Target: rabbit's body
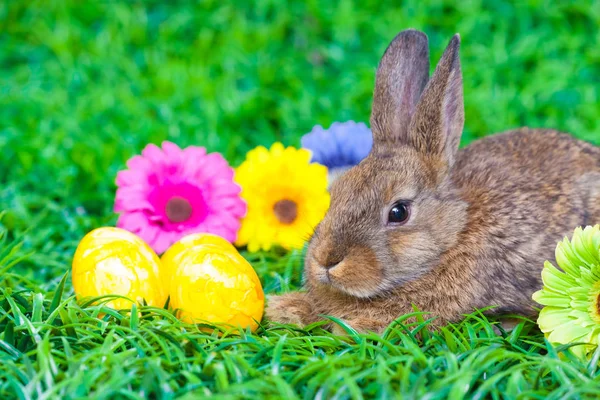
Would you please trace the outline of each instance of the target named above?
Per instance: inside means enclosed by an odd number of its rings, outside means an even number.
[[[461,192],[462,197],[470,204],[468,236],[476,241],[482,250],[476,253],[474,273],[473,277],[483,288],[473,299],[475,306],[498,305],[497,312],[531,313],[534,303],[531,298],[532,293],[541,288],[541,271],[545,260],[554,260],[554,251],[558,242],[566,236],[570,236],[576,227],[600,222],[600,149],[563,133],[553,131],[524,129],[496,135],[477,141],[460,152],[455,166],[454,179]],[[496,268],[477,268],[477,265],[492,266]]]
[[[428,75],[428,58],[425,53],[426,36],[414,31],[405,31],[392,42],[380,64],[374,98],[372,122],[375,144],[369,157],[341,177],[332,187],[332,204],[328,214],[318,228],[308,249],[305,272],[305,291],[270,298],[267,314],[272,320],[305,324],[317,321],[321,313],[343,319],[358,330],[381,330],[399,316],[413,311],[413,305],[438,317],[438,323],[455,320],[477,308],[497,306],[493,312],[532,315],[535,307],[531,294],[542,286],[540,273],[545,260],[553,260],[556,243],[579,226],[600,222],[600,149],[565,134],[549,130],[524,129],[488,136],[457,152],[462,125],[462,94],[458,56],[458,38],[453,39],[434,76],[425,87]]]

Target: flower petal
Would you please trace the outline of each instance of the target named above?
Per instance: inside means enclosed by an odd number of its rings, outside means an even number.
[[[549,334],[548,339],[552,343],[557,343],[564,344],[572,342],[576,340],[580,340],[585,337],[591,335],[591,331],[586,328],[573,323],[569,321],[557,327]]]
[[[115,200],[114,212],[152,210],[154,207],[149,201],[146,189],[141,189],[137,187],[125,186],[117,189]]]
[[[552,331],[556,329],[561,325],[565,324],[572,323],[572,319],[570,317],[570,308],[554,307],[546,307],[541,310],[538,319],[538,324],[543,333],[547,333]]]
[[[157,234],[152,242],[152,247],[158,255],[166,251],[172,244],[176,242],[179,238],[177,234],[173,232],[164,232],[164,231]]]
[[[542,279],[547,290],[551,290],[560,293],[564,293],[567,289],[575,284],[575,280],[571,277],[555,268],[550,262],[546,261],[544,269],[542,271]]]
[[[139,186],[144,187],[147,183],[147,176],[142,170],[136,169],[130,169],[117,172],[116,183],[117,186]]]
[[[372,134],[369,128],[363,123],[356,123],[353,121],[335,122],[327,129],[319,125],[315,126],[311,131],[302,137],[301,142],[302,147],[312,151],[312,162],[320,163],[331,169],[356,165],[367,156],[371,149],[372,145]]]
[[[129,212],[121,215],[120,216],[117,221],[117,227],[128,230],[129,231],[135,233],[145,226],[149,225],[149,222],[144,212]]]
[[[126,164],[129,169],[132,170],[137,170],[144,173],[151,170],[152,168],[152,163],[147,159],[139,155],[136,155],[129,159]]]
[[[540,304],[547,306],[562,307],[569,307],[571,298],[567,295],[545,290],[541,290],[533,293],[533,299]]]

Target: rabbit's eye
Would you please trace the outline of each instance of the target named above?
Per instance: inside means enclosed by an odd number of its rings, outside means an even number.
[[[398,224],[402,224],[406,223],[410,216],[410,205],[406,202],[396,202],[392,207],[389,212],[388,217],[388,223]]]

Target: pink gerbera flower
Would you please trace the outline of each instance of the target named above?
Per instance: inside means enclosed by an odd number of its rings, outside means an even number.
[[[158,253],[162,253],[172,244],[187,234],[204,232],[218,235],[232,242],[235,241],[240,225],[240,219],[246,214],[246,205],[240,196],[241,189],[233,180],[234,171],[219,153],[206,154],[206,148],[193,146],[182,149],[170,142],[163,142],[162,149],[153,144],[146,146],[140,155],[132,157],[127,163],[128,169],[119,172],[116,179],[117,189],[114,210],[121,213],[117,226],[135,233],[147,242]]]

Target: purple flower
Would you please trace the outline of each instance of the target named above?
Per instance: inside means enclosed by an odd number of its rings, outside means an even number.
[[[326,166],[330,170],[338,168],[347,168],[357,164],[368,155],[371,149],[373,140],[371,130],[363,123],[357,123],[353,121],[342,122],[334,122],[328,130],[319,125],[315,126],[312,131],[302,137],[301,142],[302,147],[312,151],[312,161]]]

